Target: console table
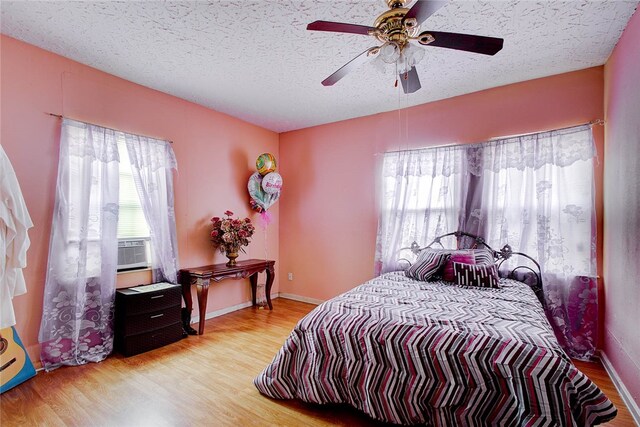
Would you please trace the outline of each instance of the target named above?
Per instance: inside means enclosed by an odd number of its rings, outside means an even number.
[[[249,278],[252,292],[252,304],[256,306],[256,296],[258,273],[266,271],[266,281],[265,290],[266,298],[269,309],[273,310],[270,294],[275,275],[274,260],[265,260],[251,259],[237,262],[236,266],[228,266],[224,263],[192,268],[180,269],[179,274],[179,281],[182,287],[182,294],[185,302],[187,314],[183,315],[183,321],[184,329],[190,334],[196,334],[195,330],[189,325],[192,311],[192,302],[191,285],[197,285],[199,320],[198,334],[203,335],[209,286],[211,281],[218,282],[222,280],[231,278],[238,279]]]

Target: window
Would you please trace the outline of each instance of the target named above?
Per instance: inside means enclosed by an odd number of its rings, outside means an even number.
[[[595,276],[595,233],[591,230],[595,219],[593,208],[593,159],[595,152],[591,130],[588,125],[572,128],[517,137],[466,146],[452,146],[385,154],[383,166],[381,219],[379,223],[376,266],[378,272],[396,268],[394,261],[400,249],[409,246],[413,240],[426,245],[436,236],[458,230],[481,236],[495,248],[508,242],[520,251],[533,256],[543,265],[543,271],[561,276]]]
[[[148,240],[149,236],[149,229],[141,204],[132,173],[128,151],[123,136],[118,137],[118,149],[120,158],[119,171],[119,217],[117,234],[118,240],[127,239],[136,239],[143,238]]]
[[[423,242],[439,230],[448,230],[453,227],[457,227],[458,216],[456,200],[460,198],[460,176],[445,177],[440,175],[434,177],[430,176],[411,176],[399,180],[395,177],[386,177],[383,182],[383,186],[385,194],[383,198],[383,210],[385,215],[402,215],[402,246],[407,247],[415,240]],[[402,207],[396,205],[402,200]],[[397,197],[393,193],[398,192]]]
[[[119,173],[119,215],[117,232],[118,244],[118,271],[134,270],[149,267],[150,251],[149,239],[150,235],[148,226],[135,183],[128,151],[123,134],[118,136],[118,150],[120,158]]]
[[[150,251],[149,239],[150,233],[135,184],[124,136],[115,134],[120,161],[118,166],[119,174],[119,203],[117,233],[118,243],[118,271],[145,268],[149,267]],[[101,175],[100,166],[96,164],[88,164],[82,157],[71,156],[69,160],[69,200],[72,206],[81,206],[83,202],[82,194],[85,183],[90,182],[92,188],[89,200],[89,217],[86,240],[87,244],[88,260],[87,271],[94,275],[98,275],[101,267],[98,254],[100,250],[101,230],[102,224],[98,221],[91,220],[99,217],[98,213],[104,196],[102,187],[97,184],[98,177]],[[84,228],[79,225],[83,220],[82,216],[73,214],[78,209],[72,209],[72,214],[68,217],[69,225],[69,244],[67,248],[67,256],[74,258],[78,256],[80,249],[81,234]]]
[[[410,246],[413,240],[427,245],[429,239],[452,230],[456,230],[464,191],[463,181],[464,177],[457,168],[449,167],[453,161],[461,159],[461,149],[439,149],[417,150],[409,152],[394,152],[385,154],[382,165],[381,190],[381,215],[378,232],[378,243],[376,249],[376,272],[388,271],[398,268],[397,260],[411,255],[401,250]]]

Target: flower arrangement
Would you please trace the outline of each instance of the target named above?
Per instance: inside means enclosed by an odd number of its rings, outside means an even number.
[[[226,253],[230,260],[227,265],[235,265],[235,259],[239,250],[245,252],[242,247],[248,245],[255,229],[249,218],[240,219],[231,217],[235,214],[228,210],[224,212],[224,218],[216,217],[211,218],[212,228],[210,235],[211,240],[215,246],[218,246],[221,253]],[[235,254],[235,257],[229,256],[231,254]]]

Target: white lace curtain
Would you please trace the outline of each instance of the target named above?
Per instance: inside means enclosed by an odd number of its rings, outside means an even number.
[[[50,370],[62,365],[76,365],[104,360],[113,350],[113,316],[117,263],[117,226],[119,207],[119,163],[118,140],[126,139],[141,200],[152,234],[153,269],[160,271],[163,279],[175,282],[177,251],[175,243],[175,226],[171,169],[176,167],[174,154],[166,141],[152,140],[81,122],[65,119],[62,124],[57,185],[44,296],[43,311],[39,337],[43,367]]]
[[[177,283],[177,240],[175,222],[172,169],[177,169],[177,164],[174,153],[169,143],[165,141],[130,134],[126,134],[126,144],[132,167],[133,176],[150,232],[150,241],[152,249],[152,260],[151,264],[154,282],[166,281],[172,283]]]
[[[590,126],[579,126],[574,128],[498,140],[480,144],[432,148],[384,154],[382,170],[382,191],[376,255],[376,269],[378,273],[397,269],[402,247],[409,247],[414,240],[425,245],[439,235],[458,230],[485,237],[488,244],[496,249],[506,244],[537,259],[542,267],[547,313],[559,340],[571,356],[586,359],[594,354],[597,338],[596,228],[595,223],[593,164],[595,149]]]

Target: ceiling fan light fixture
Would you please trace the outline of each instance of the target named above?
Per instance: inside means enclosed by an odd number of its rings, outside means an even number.
[[[391,42],[386,42],[380,49],[379,57],[385,62],[390,64],[394,63],[400,58],[401,52],[400,48],[397,43]]]
[[[425,50],[419,47],[412,44],[408,44],[405,48],[402,53],[406,58],[407,63],[411,65],[409,68],[421,62],[425,55]]]
[[[408,43],[402,51],[400,56],[397,62],[397,69],[399,74],[407,73],[417,64],[423,59],[425,54],[424,49],[418,47]]]

